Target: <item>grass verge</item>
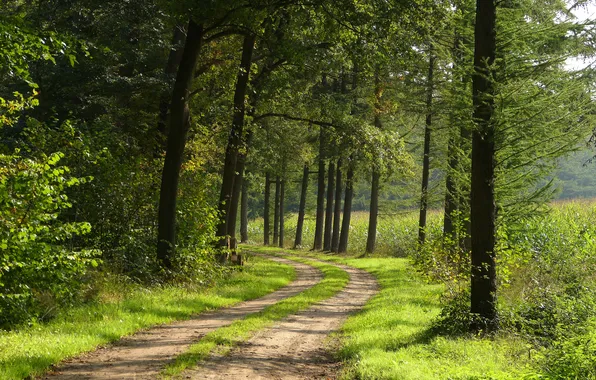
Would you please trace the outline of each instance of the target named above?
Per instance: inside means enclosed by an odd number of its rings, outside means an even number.
[[[186,288],[172,286],[150,289],[144,288],[128,289],[125,294],[114,284],[114,295],[103,295],[104,300],[72,309],[46,324],[41,324],[16,331],[0,332],[0,379],[20,379],[41,374],[51,365],[86,351],[93,350],[96,346],[115,341],[138,330],[156,325],[189,318],[193,314],[235,304],[245,300],[257,298],[285,286],[295,278],[295,270],[290,266],[254,257],[242,272],[237,272],[208,289],[191,290]]]
[[[365,270],[376,276],[381,287],[380,293],[371,299],[362,311],[348,319],[339,333],[341,345],[337,356],[346,363],[342,378],[347,379],[402,379],[406,380],[439,379],[511,379],[534,378],[528,345],[520,339],[510,336],[498,336],[491,339],[476,337],[446,337],[432,334],[430,328],[434,318],[441,312],[440,297],[443,290],[442,285],[425,283],[414,271],[406,259],[396,258],[345,258],[318,254],[310,256],[341,263]]]
[[[243,319],[236,321],[230,325],[216,330],[206,335],[197,343],[191,346],[188,351],[178,356],[175,361],[166,367],[162,373],[166,377],[171,377],[181,374],[185,369],[193,367],[199,362],[205,359],[213,352],[224,354],[234,346],[248,339],[256,332],[271,325],[275,322],[287,316],[303,310],[316,303],[332,296],[345,287],[350,279],[347,272],[332,265],[289,256],[287,258],[313,266],[322,271],[324,276],[323,280],[311,288],[297,295],[283,300]],[[271,248],[251,247],[251,250],[263,253],[273,254],[280,251]]]

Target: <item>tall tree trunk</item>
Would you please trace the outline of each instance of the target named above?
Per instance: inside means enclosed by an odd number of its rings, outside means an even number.
[[[217,229],[217,235],[220,239],[220,245],[226,245],[228,231],[228,218],[231,208],[237,159],[239,151],[245,143],[243,133],[245,110],[245,97],[247,90],[255,40],[255,35],[251,34],[244,37],[242,55],[236,85],[233,104],[234,113],[226,150],[224,163],[223,176],[219,201],[219,208],[221,220]],[[224,260],[225,256],[221,256],[219,260]]]
[[[368,235],[367,236],[366,253],[373,253],[375,249],[378,217],[379,208],[378,206],[379,190],[380,174],[376,168],[373,168],[371,186],[370,212],[369,217]]]
[[[324,210],[325,192],[325,173],[324,150],[324,137],[325,135],[322,126],[320,132],[318,174],[317,203],[315,233],[313,249],[319,251],[322,247],[322,239],[324,216],[325,208]]]
[[[354,173],[352,165],[349,165],[347,172],[346,181],[345,194],[343,216],[342,222],[341,233],[338,248],[338,253],[343,253],[347,252],[351,215],[353,192],[353,179]],[[351,157],[350,161],[351,163],[352,159]]]
[[[341,167],[342,161],[340,157],[337,162],[336,176],[335,195],[335,204],[334,211],[333,226],[331,246],[331,250],[338,253],[340,232],[341,212],[341,205],[342,183],[342,176]]]
[[[445,241],[448,241],[450,246],[455,245],[458,241],[457,232],[455,226],[455,220],[458,207],[456,200],[457,189],[454,177],[454,174],[458,166],[458,155],[455,144],[455,138],[450,137],[448,145],[448,167],[446,177],[446,186],[444,210],[444,214],[443,237]]]
[[[331,251],[331,239],[333,216],[333,212],[334,184],[335,166],[333,162],[330,162],[328,168],[328,183],[327,187],[325,220],[324,227],[323,246],[323,250],[327,251]]]
[[[186,29],[184,25],[175,25],[173,33],[172,45],[164,72],[166,79],[169,82],[175,76],[183,55]],[[167,125],[170,103],[172,96],[169,84],[168,86],[168,90],[163,92],[160,97],[159,106],[159,111],[157,127],[156,146],[155,156],[159,156],[166,148],[167,136]]]
[[[298,248],[302,246],[302,240],[304,220],[306,203],[307,189],[308,185],[309,169],[308,165],[304,165],[302,182],[300,200],[298,218],[296,231],[296,235],[294,244],[294,248]]]
[[[426,102],[427,112],[425,125],[424,142],[424,147],[423,168],[421,196],[419,223],[419,233],[418,242],[421,247],[424,244],[426,236],[426,222],[427,218],[428,196],[429,173],[430,169],[430,146],[432,123],[432,110],[433,88],[434,58],[433,53],[431,48],[429,62],[429,66],[427,82],[427,97]]]
[[[265,175],[265,183],[264,206],[264,214],[263,218],[264,224],[263,231],[264,235],[263,244],[268,246],[270,243],[270,203],[270,174],[267,172]]]
[[[284,214],[285,186],[285,180],[281,179],[280,191],[279,214],[279,247],[283,248],[284,246],[284,241],[285,237],[284,231],[285,233],[284,226]]]
[[[162,176],[158,214],[158,234],[157,257],[161,265],[168,269],[172,269],[172,253],[176,243],[176,208],[179,178],[190,117],[188,104],[191,85],[202,44],[203,32],[203,24],[197,24],[190,20],[183,56],[180,63],[172,95],[170,115],[170,132],[168,136],[166,154]]]
[[[279,177],[276,177],[275,185],[274,206],[274,222],[273,241],[273,245],[278,245],[279,240],[279,212],[280,206],[279,208],[280,200],[280,185],[281,185]]]
[[[244,182],[244,172],[246,161],[246,155],[252,139],[252,132],[249,131],[244,142],[244,147],[237,153],[235,174],[234,179],[233,186],[232,199],[231,197],[229,212],[227,218],[227,234],[230,238],[230,248],[236,251],[237,247],[236,230],[238,206],[240,202],[240,197]]]
[[[476,316],[471,325],[471,330],[475,332],[483,330],[489,332],[498,329],[496,302],[496,290],[495,230],[496,210],[494,191],[495,145],[494,141],[495,127],[492,119],[494,102],[493,69],[496,53],[496,0],[477,0],[475,32],[474,72],[473,77],[473,99],[474,109],[473,116],[476,126],[472,134],[471,224],[472,231],[471,272],[471,313]]]
[[[244,178],[242,186],[241,205],[241,214],[240,219],[241,223],[240,227],[241,243],[246,243],[248,240],[248,190],[249,184],[246,178]]]

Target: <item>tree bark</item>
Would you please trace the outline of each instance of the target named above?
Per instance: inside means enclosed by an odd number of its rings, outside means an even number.
[[[285,180],[281,179],[280,191],[279,214],[279,247],[283,248],[284,246],[285,233],[284,226],[284,211],[285,189]]]
[[[244,173],[246,161],[246,157],[252,138],[252,133],[249,131],[245,140],[243,149],[237,153],[236,164],[232,196],[230,203],[229,213],[227,217],[227,234],[230,238],[230,247],[233,251],[237,249],[236,231],[238,206],[240,202],[240,197],[244,182]]]
[[[300,248],[302,245],[302,240],[304,220],[305,212],[307,191],[309,175],[309,167],[306,165],[304,165],[302,182],[300,200],[298,218],[296,231],[296,235],[294,244],[294,248]]]
[[[475,34],[474,68],[473,81],[473,99],[474,109],[473,116],[476,126],[472,134],[471,224],[472,231],[471,272],[471,313],[476,316],[470,326],[473,332],[484,331],[491,332],[498,328],[496,301],[496,289],[495,231],[496,211],[494,191],[495,149],[494,139],[495,127],[492,119],[494,111],[494,88],[492,83],[494,72],[493,66],[496,54],[496,0],[477,0]]]
[[[274,206],[274,222],[273,241],[273,245],[278,245],[279,240],[279,215],[280,205],[279,207],[280,201],[280,185],[281,185],[279,177],[276,177],[275,185]]]
[[[319,152],[318,177],[317,200],[316,220],[313,250],[320,250],[322,247],[322,239],[324,216],[325,208],[324,210],[325,192],[325,173],[324,150],[324,131],[322,126],[320,130]]]
[[[267,172],[265,175],[265,183],[264,206],[264,211],[263,220],[264,224],[263,231],[264,235],[263,244],[268,246],[270,243],[270,217],[269,213],[270,205],[270,174]]]
[[[428,202],[428,189],[430,165],[430,146],[432,123],[432,111],[433,89],[434,57],[432,51],[430,51],[429,66],[427,82],[427,97],[426,102],[427,112],[425,124],[424,143],[423,167],[421,197],[419,221],[419,232],[418,243],[420,247],[425,243],[426,233],[426,226]]]
[[[349,165],[346,178],[346,183],[344,205],[341,233],[338,248],[338,253],[343,253],[347,252],[351,215],[353,192],[353,178],[354,174],[353,167]]]
[[[337,162],[336,176],[335,195],[335,202],[334,213],[333,226],[331,246],[331,250],[337,253],[339,246],[340,229],[341,215],[341,205],[342,183],[342,176],[341,167],[342,161],[340,157]]]
[[[446,178],[446,186],[444,210],[444,217],[443,236],[444,240],[449,242],[449,246],[454,246],[458,241],[457,230],[456,232],[455,223],[456,213],[458,209],[456,199],[457,189],[453,173],[457,170],[458,164],[458,158],[455,145],[455,138],[450,137],[448,145],[448,166]]]
[[[333,212],[334,190],[335,192],[334,184],[335,166],[333,162],[330,162],[328,168],[328,179],[326,201],[326,207],[324,228],[323,245],[323,251],[331,251],[331,239],[333,216]]]
[[[167,126],[170,103],[170,99],[172,98],[169,81],[175,76],[183,55],[185,38],[186,38],[185,31],[186,28],[182,25],[176,25],[173,32],[172,45],[164,72],[166,79],[168,82],[168,90],[163,92],[160,97],[159,106],[159,111],[157,127],[156,146],[155,156],[159,156],[162,152],[166,150],[167,134]]]
[[[203,26],[190,20],[184,51],[178,70],[176,80],[172,94],[170,117],[170,131],[167,141],[166,155],[163,168],[158,211],[158,231],[157,258],[163,268],[172,269],[172,256],[176,243],[176,207],[179,179],[190,116],[188,105],[190,91],[195,69],[201,49],[203,34]]]
[[[249,184],[246,178],[244,178],[242,186],[241,205],[241,214],[240,219],[241,223],[240,227],[241,243],[246,243],[248,240],[248,190]]]
[[[378,206],[379,190],[380,174],[376,168],[373,168],[371,186],[370,212],[369,217],[368,235],[367,236],[366,253],[373,253],[375,249],[378,218],[378,214],[379,210]]]
[[[226,150],[224,163],[223,176],[219,201],[219,208],[221,220],[217,229],[217,235],[220,239],[220,245],[226,245],[227,241],[226,236],[229,232],[228,225],[229,217],[232,201],[238,153],[246,141],[243,135],[245,108],[245,97],[247,90],[255,40],[255,35],[250,34],[245,36],[243,43],[242,55],[237,78],[233,103],[234,109],[232,124],[228,138],[228,142]],[[223,255],[220,259],[224,259]]]

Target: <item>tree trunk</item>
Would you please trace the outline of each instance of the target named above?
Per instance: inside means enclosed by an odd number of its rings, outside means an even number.
[[[379,171],[373,168],[371,186],[371,193],[370,208],[369,221],[367,241],[366,248],[366,253],[373,253],[375,249],[378,217],[379,210],[378,206],[379,188],[380,176]]]
[[[324,132],[321,126],[320,135],[319,158],[317,198],[316,223],[313,250],[320,250],[322,247],[322,237],[324,217],[325,185],[325,174],[324,151]]]
[[[496,289],[495,232],[496,209],[494,191],[495,148],[494,139],[494,122],[492,121],[494,101],[494,89],[492,81],[494,70],[491,66],[494,64],[496,53],[496,0],[477,0],[475,32],[474,72],[473,77],[473,99],[474,109],[473,116],[476,126],[472,134],[471,224],[472,231],[471,272],[471,313],[476,316],[471,325],[471,330],[475,332],[482,331],[492,332],[498,328],[496,301]]]
[[[176,242],[176,207],[179,179],[190,116],[188,107],[189,95],[195,68],[201,48],[203,35],[203,26],[195,23],[190,19],[184,51],[178,70],[176,80],[172,94],[170,117],[170,131],[167,141],[166,155],[163,169],[158,210],[158,234],[157,257],[161,265],[168,269],[172,269],[172,255]]]
[[[238,206],[240,202],[241,193],[244,183],[244,172],[246,161],[246,157],[252,138],[252,132],[249,131],[245,140],[243,149],[237,153],[236,165],[232,196],[230,204],[229,213],[227,219],[227,234],[230,238],[230,248],[236,251],[237,247],[236,230]]]
[[[243,179],[241,202],[241,213],[240,220],[241,224],[240,227],[241,243],[246,243],[248,240],[248,190],[249,184],[246,178]]]
[[[458,241],[457,230],[456,232],[455,223],[456,213],[458,209],[456,201],[457,188],[455,183],[454,174],[458,166],[458,159],[455,144],[455,138],[450,137],[448,145],[448,167],[446,177],[446,186],[444,210],[444,216],[443,237],[445,241],[449,243],[449,246],[454,246]]]
[[[274,206],[274,222],[273,241],[273,245],[278,245],[279,240],[279,212],[280,206],[279,208],[280,200],[280,185],[281,185],[279,177],[276,177],[275,185]]]
[[[232,201],[237,159],[239,151],[245,143],[243,133],[245,110],[245,97],[247,90],[255,40],[256,36],[251,34],[244,37],[242,55],[236,85],[233,103],[234,113],[226,150],[224,163],[223,176],[219,201],[219,208],[221,220],[217,229],[217,235],[220,239],[220,245],[226,245],[227,241],[226,236],[229,233],[228,224]],[[225,257],[221,256],[219,261],[223,261]]]
[[[343,253],[347,252],[349,233],[351,215],[353,192],[353,178],[354,174],[353,167],[350,165],[347,172],[344,205],[343,216],[340,239],[339,241],[338,250],[339,253]]]
[[[283,178],[281,181],[280,189],[279,216],[279,247],[283,248],[284,246],[284,237],[285,239],[284,232],[284,210],[285,188],[285,181]]]
[[[263,243],[265,245],[270,245],[270,217],[269,213],[270,205],[270,174],[267,172],[265,175],[265,183],[264,206],[264,211],[263,220],[264,224],[263,231],[264,236]]]
[[[427,112],[425,125],[424,142],[424,147],[423,168],[421,196],[419,223],[419,234],[418,241],[420,247],[425,243],[428,200],[428,189],[430,165],[430,145],[432,122],[432,110],[433,88],[434,57],[431,50],[430,54],[428,75],[427,82],[427,97],[426,102]]]
[[[168,82],[168,90],[163,92],[160,97],[159,106],[159,111],[157,127],[156,146],[155,156],[159,156],[162,152],[166,150],[167,134],[167,125],[171,95],[170,87],[170,81],[176,74],[179,65],[181,61],[184,49],[183,47],[185,40],[185,27],[182,25],[176,25],[173,32],[172,45],[164,72],[166,79]]]
[[[302,245],[302,240],[304,220],[306,203],[307,189],[308,185],[309,167],[306,165],[304,165],[302,182],[300,200],[298,218],[296,232],[296,236],[294,246],[294,248],[300,248]]]
[[[342,183],[342,177],[341,166],[342,162],[341,157],[337,162],[336,176],[335,195],[335,204],[334,211],[333,226],[331,246],[331,250],[338,253],[340,232],[341,212],[341,205]]]
[[[331,239],[333,216],[333,211],[334,185],[335,165],[330,161],[328,168],[328,183],[327,187],[325,221],[324,225],[323,248],[324,251],[331,251]]]

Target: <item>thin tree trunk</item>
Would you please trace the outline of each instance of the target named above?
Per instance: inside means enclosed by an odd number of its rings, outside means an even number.
[[[373,253],[375,249],[378,218],[378,214],[379,210],[378,205],[379,191],[380,173],[373,167],[371,186],[371,194],[370,207],[369,222],[367,240],[366,249],[366,253]]]
[[[313,249],[319,251],[322,247],[322,238],[324,218],[325,184],[325,174],[324,151],[324,132],[321,126],[320,135],[319,158],[317,198],[316,223],[315,228],[315,233]]]
[[[263,244],[268,246],[270,243],[270,211],[269,213],[270,205],[270,174],[267,172],[265,175],[265,183],[264,206],[264,213],[263,220],[264,224],[263,231],[264,235]]]
[[[302,245],[302,240],[304,220],[306,203],[307,189],[308,185],[309,169],[308,165],[304,165],[302,182],[300,200],[298,217],[294,247],[295,248],[300,248]]]
[[[334,211],[333,226],[331,248],[333,252],[338,252],[339,244],[340,231],[341,213],[341,205],[342,183],[342,176],[341,167],[342,161],[340,157],[337,162],[336,176],[335,195],[335,204]]]
[[[242,55],[238,73],[234,97],[234,113],[226,150],[224,163],[223,176],[219,201],[219,208],[221,220],[217,229],[217,235],[220,239],[220,245],[226,245],[227,241],[226,236],[229,232],[228,225],[228,218],[231,207],[233,194],[237,160],[239,151],[245,143],[243,133],[245,110],[245,97],[247,90],[255,40],[255,35],[251,34],[244,37]],[[225,255],[219,257],[220,261],[225,261]]]
[[[477,127],[472,133],[471,225],[472,230],[471,273],[471,314],[476,315],[470,327],[472,331],[495,331],[498,327],[496,300],[496,290],[495,230],[496,212],[494,189],[495,154],[493,113],[494,99],[494,88],[491,80],[496,53],[496,0],[477,0],[475,32],[474,72],[473,77],[473,100],[474,108],[473,117]]]
[[[281,179],[280,191],[279,214],[279,247],[283,248],[284,246],[284,237],[285,239],[284,232],[285,232],[284,227],[284,210],[285,188],[285,180]]]
[[[426,233],[426,226],[428,202],[428,189],[430,165],[430,146],[432,123],[432,111],[433,89],[434,57],[432,51],[430,53],[428,76],[427,81],[427,97],[426,101],[427,111],[425,126],[424,141],[424,147],[423,168],[421,196],[419,223],[419,233],[418,242],[421,247],[425,243]]]
[[[449,246],[455,245],[458,241],[458,237],[454,222],[456,217],[455,213],[456,213],[458,209],[456,199],[457,190],[453,173],[457,170],[458,164],[458,158],[455,145],[455,138],[450,137],[448,145],[448,166],[446,178],[446,186],[444,210],[444,217],[443,236],[444,240],[449,242]]]
[[[162,176],[158,214],[158,233],[157,258],[162,266],[168,269],[172,269],[172,254],[176,244],[176,208],[179,178],[190,117],[188,104],[191,85],[202,44],[203,32],[203,26],[195,23],[190,19],[183,56],[180,63],[172,95],[170,115],[170,132],[168,136],[166,154]]]
[[[185,26],[181,25],[176,25],[173,32],[172,45],[164,72],[166,79],[169,82],[175,76],[183,55],[185,38]],[[159,156],[162,152],[166,150],[167,134],[167,125],[170,103],[172,97],[171,88],[168,84],[168,90],[163,92],[160,97],[159,106],[159,111],[157,127],[156,146],[155,156]]]
[[[278,245],[279,240],[279,212],[280,206],[279,208],[280,200],[280,185],[281,185],[279,177],[276,177],[275,185],[274,206],[274,222],[273,241],[273,245]]]
[[[240,217],[241,223],[240,229],[241,239],[241,243],[246,243],[248,240],[248,190],[249,184],[246,178],[244,178],[243,183],[242,189],[241,206],[241,219]]]
[[[333,162],[330,162],[328,168],[328,182],[327,187],[325,221],[324,225],[323,248],[324,251],[331,251],[331,239],[333,216],[333,212],[334,184],[335,166]]]
[[[354,173],[353,168],[350,164],[347,171],[345,193],[343,216],[340,239],[339,241],[338,250],[339,253],[343,253],[347,252],[351,215],[353,192],[353,179]]]
[[[244,149],[238,152],[235,171],[236,171],[233,184],[233,190],[227,223],[227,234],[230,238],[230,246],[233,250],[237,249],[236,231],[238,206],[240,202],[241,192],[244,185],[244,173],[246,162],[246,157],[252,138],[252,133],[250,130],[247,134],[246,140],[244,145]]]

